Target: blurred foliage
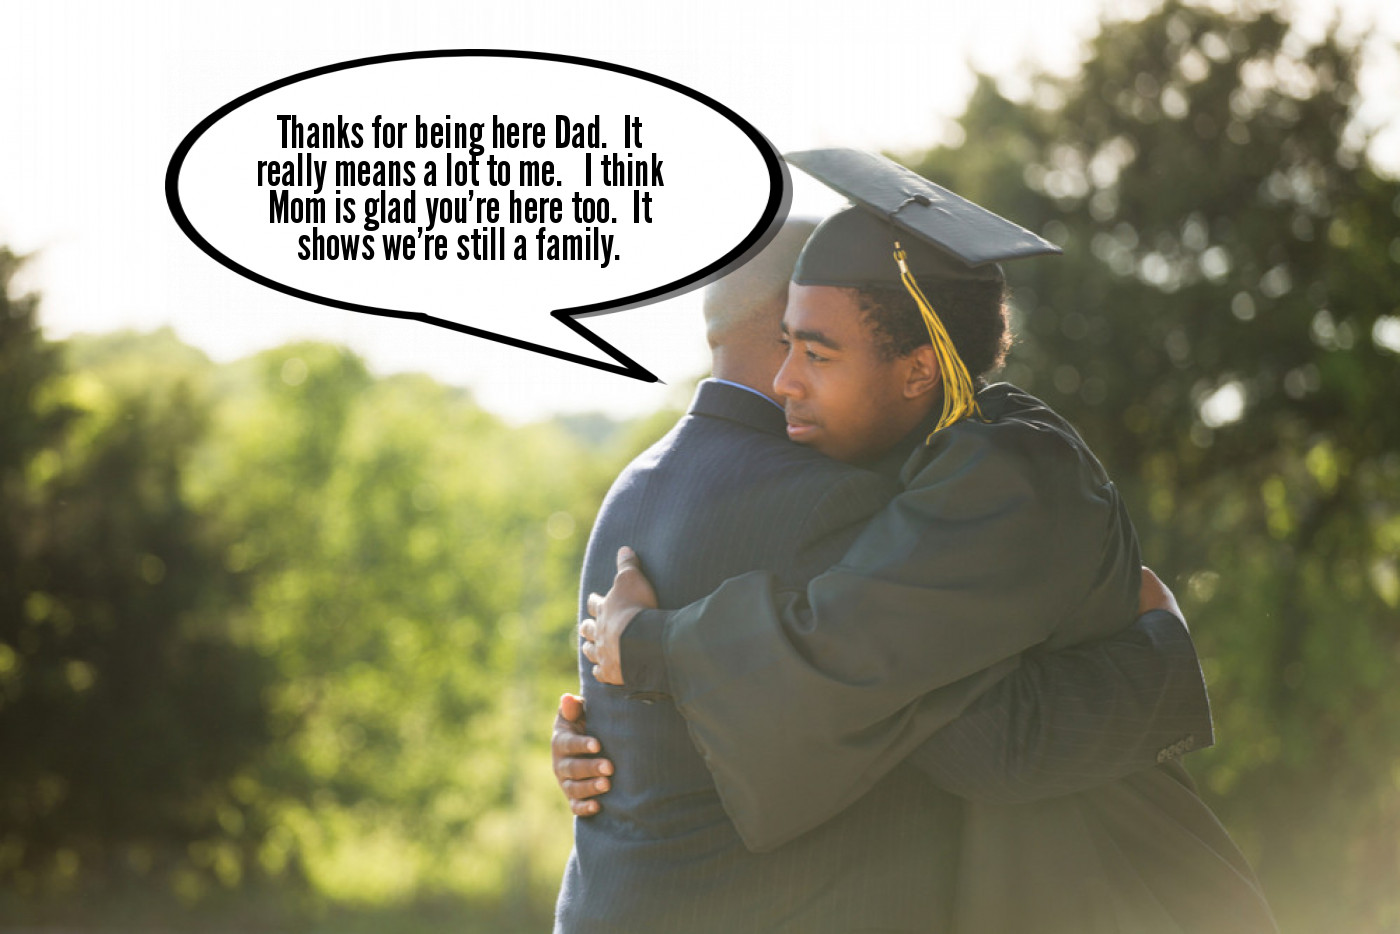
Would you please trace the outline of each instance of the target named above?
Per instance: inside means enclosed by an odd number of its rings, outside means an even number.
[[[228,609],[242,599],[238,583],[223,565],[224,538],[216,520],[190,507],[183,481],[187,463],[204,436],[208,409],[184,374],[131,389],[83,373],[61,374],[53,348],[44,345],[33,328],[33,301],[8,296],[13,257],[5,257],[6,348],[29,346],[31,365],[4,369],[7,396],[29,399],[29,412],[10,410],[3,435],[26,440],[6,464],[0,601],[0,872],[18,893],[69,887],[79,877],[107,881],[133,873],[175,871],[189,862],[223,875],[237,872],[241,840],[232,830],[249,824],[247,808],[227,791],[227,781],[259,757],[268,740],[259,697],[270,672],[261,658],[229,637]],[[41,429],[62,422],[62,433]]]
[[[549,774],[539,762],[553,701],[576,680],[570,653],[577,575],[587,528],[617,461],[584,449],[567,433],[547,424],[512,430],[475,406],[467,395],[415,375],[373,380],[358,359],[338,348],[307,343],[270,351],[240,364],[239,391],[220,406],[221,444],[209,452],[199,478],[200,502],[241,531],[229,554],[230,566],[260,582],[244,615],[250,642],[277,668],[276,686],[266,695],[278,752],[258,779],[260,797],[277,798],[278,828],[259,855],[266,870],[278,871],[294,853],[315,887],[336,897],[378,900],[465,886],[493,892],[529,882],[515,865],[546,842],[558,846],[568,827],[525,795]],[[540,866],[540,884],[558,869]]]
[[[35,299],[10,294],[17,259],[5,252],[3,260],[3,503],[0,548],[0,890],[0,917],[44,917],[36,905],[70,906],[75,896],[121,901],[129,891],[165,892],[173,904],[216,905],[241,891],[275,917],[348,905],[425,930],[466,904],[487,930],[536,929],[549,914],[572,827],[547,765],[547,734],[557,696],[577,684],[573,649],[578,568],[595,509],[620,465],[648,438],[592,418],[511,428],[476,406],[468,395],[421,376],[372,377],[358,358],[335,346],[299,343],[218,367],[165,331],[45,343],[34,326]],[[161,916],[138,898],[131,917]]]
[[[1077,424],[1130,498],[1148,560],[1180,593],[1210,679],[1220,746],[1189,760],[1211,801],[1256,864],[1287,931],[1400,931],[1400,510],[1400,185],[1370,168],[1356,117],[1360,48],[1334,32],[1309,43],[1274,11],[1245,16],[1169,2],[1143,20],[1104,23],[1076,77],[1040,77],[1025,102],[1010,101],[982,77],[960,123],[967,144],[906,159],[915,169],[1063,245],[1065,256],[1010,268],[1018,339],[1005,375],[1051,402]]]
[[[546,737],[556,696],[576,683],[572,632],[581,555],[597,504],[622,463],[667,428],[675,412],[624,425],[587,416],[513,428],[478,407],[468,394],[420,376],[376,377],[343,348],[305,342],[218,366],[165,331],[46,342],[35,324],[36,298],[13,293],[20,258],[0,252],[0,919],[85,918],[72,907],[92,895],[129,927],[180,927],[159,900],[205,912],[203,926],[272,930],[534,930],[546,925],[571,827],[547,766]],[[1065,256],[1011,268],[1019,340],[1005,376],[1048,399],[1079,425],[1130,499],[1150,562],[1175,586],[1192,624],[1212,688],[1220,745],[1189,760],[1211,802],[1256,863],[1287,931],[1400,931],[1400,323],[1400,185],[1370,168],[1356,120],[1359,47],[1335,34],[1306,42],[1277,13],[1231,14],[1171,2],[1141,20],[1105,23],[1076,77],[1037,77],[1026,100],[1012,100],[981,78],[960,122],[965,143],[906,159],[921,172],[1063,244]]]

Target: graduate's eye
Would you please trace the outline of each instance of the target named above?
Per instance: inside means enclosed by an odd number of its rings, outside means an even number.
[[[778,343],[783,347],[787,348],[791,346],[791,342],[787,336],[783,335],[778,338]]]
[[[805,355],[809,361],[816,363],[826,362],[829,358],[820,354],[813,350],[807,348]]]

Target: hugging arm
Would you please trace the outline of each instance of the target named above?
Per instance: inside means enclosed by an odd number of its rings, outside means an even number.
[[[1199,663],[1187,629],[1176,615],[1174,601],[1143,613],[1126,631],[1103,640],[1051,652],[1031,650],[1022,657],[1021,664],[911,752],[906,762],[922,771],[939,788],[970,800],[999,804],[1017,804],[1086,790],[1213,743],[1209,705]],[[566,696],[556,723],[553,745],[555,772],[575,814],[586,817],[598,811],[613,764],[598,753],[596,740],[587,747],[581,709]],[[662,676],[646,685],[656,694],[668,691],[662,658],[653,662]],[[642,655],[655,650],[623,638],[624,645]]]
[[[1078,447],[1012,426],[1012,434],[993,437],[1001,425],[980,425],[935,451],[899,497],[869,524],[838,566],[815,578],[803,593],[781,592],[770,574],[754,573],[731,580],[706,599],[675,612],[644,611],[635,618],[633,638],[661,646],[665,679],[711,769],[725,806],[750,849],[770,849],[838,813],[942,729],[969,717],[931,747],[929,770],[941,784],[1002,799],[1062,793],[1076,782],[1096,784],[1151,764],[1158,750],[1146,739],[1125,750],[1116,742],[1084,737],[1108,730],[1121,717],[1179,713],[1194,706],[1199,745],[1208,744],[1208,714],[1190,641],[1161,636],[1174,623],[1159,619],[1109,649],[1086,647],[1068,657],[1047,649],[1084,645],[1121,631],[1137,614],[1139,567],[1135,540],[1111,484],[1086,466]],[[1150,658],[1164,646],[1186,660],[1169,674],[1144,675],[1134,659]],[[794,793],[793,775],[823,776]],[[1095,682],[1107,670],[1107,687]]]

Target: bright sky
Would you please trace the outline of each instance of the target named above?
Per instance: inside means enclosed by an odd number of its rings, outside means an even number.
[[[783,151],[821,146],[910,150],[936,142],[972,87],[971,65],[999,76],[1011,93],[1033,64],[1061,71],[1071,69],[1102,8],[1099,0],[979,0],[973,4],[903,0],[848,5],[720,0],[697,4],[630,2],[391,4],[361,0],[304,3],[62,2],[10,4],[0,34],[0,84],[6,96],[0,141],[0,243],[37,255],[24,284],[44,293],[42,320],[48,335],[167,326],[220,361],[308,337],[346,343],[381,373],[424,370],[447,383],[470,386],[485,406],[516,421],[560,411],[601,410],[622,417],[655,409],[676,391],[410,322],[368,317],[290,298],[235,275],[192,246],[172,221],[162,193],[166,166],[178,142],[205,116],[242,93],[303,70],[365,56],[432,48],[524,49],[592,58],[636,68],[695,89],[737,111]],[[680,383],[708,368],[696,292],[666,303],[589,319],[598,334],[669,382]],[[1386,167],[1400,172],[1400,79],[1391,63],[1367,76],[1368,123],[1391,130],[1378,141],[1376,155]],[[1390,0],[1305,0],[1300,20],[1316,33],[1339,2],[1352,29],[1373,22],[1379,36],[1400,37],[1400,5]],[[821,215],[840,202],[796,172],[795,212]],[[1114,10],[1141,10],[1141,0],[1127,0]]]

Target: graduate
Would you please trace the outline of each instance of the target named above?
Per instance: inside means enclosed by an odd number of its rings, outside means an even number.
[[[792,154],[788,159],[855,202],[819,225],[798,259],[783,324],[789,355],[773,386],[786,405],[789,438],[838,459],[877,467],[898,458],[904,491],[868,525],[838,564],[799,593],[779,592],[773,576],[759,571],[730,580],[708,598],[676,611],[646,609],[648,588],[630,556],[609,598],[594,599],[581,630],[599,679],[673,697],[746,845],[758,852],[781,845],[842,811],[970,703],[969,678],[1028,651],[1052,650],[1111,635],[1135,617],[1141,570],[1136,534],[1115,487],[1075,430],[1044,404],[1008,384],[985,385],[979,377],[996,366],[1006,346],[1002,261],[1058,251],[1052,244],[878,156],[844,149]],[[1193,734],[1161,752],[1158,767],[1088,790],[1065,774],[1065,795],[1021,802],[982,801],[968,788],[958,881],[957,930],[965,932],[1254,932],[1276,930],[1254,873],[1199,796],[1176,758],[1210,738]]]

